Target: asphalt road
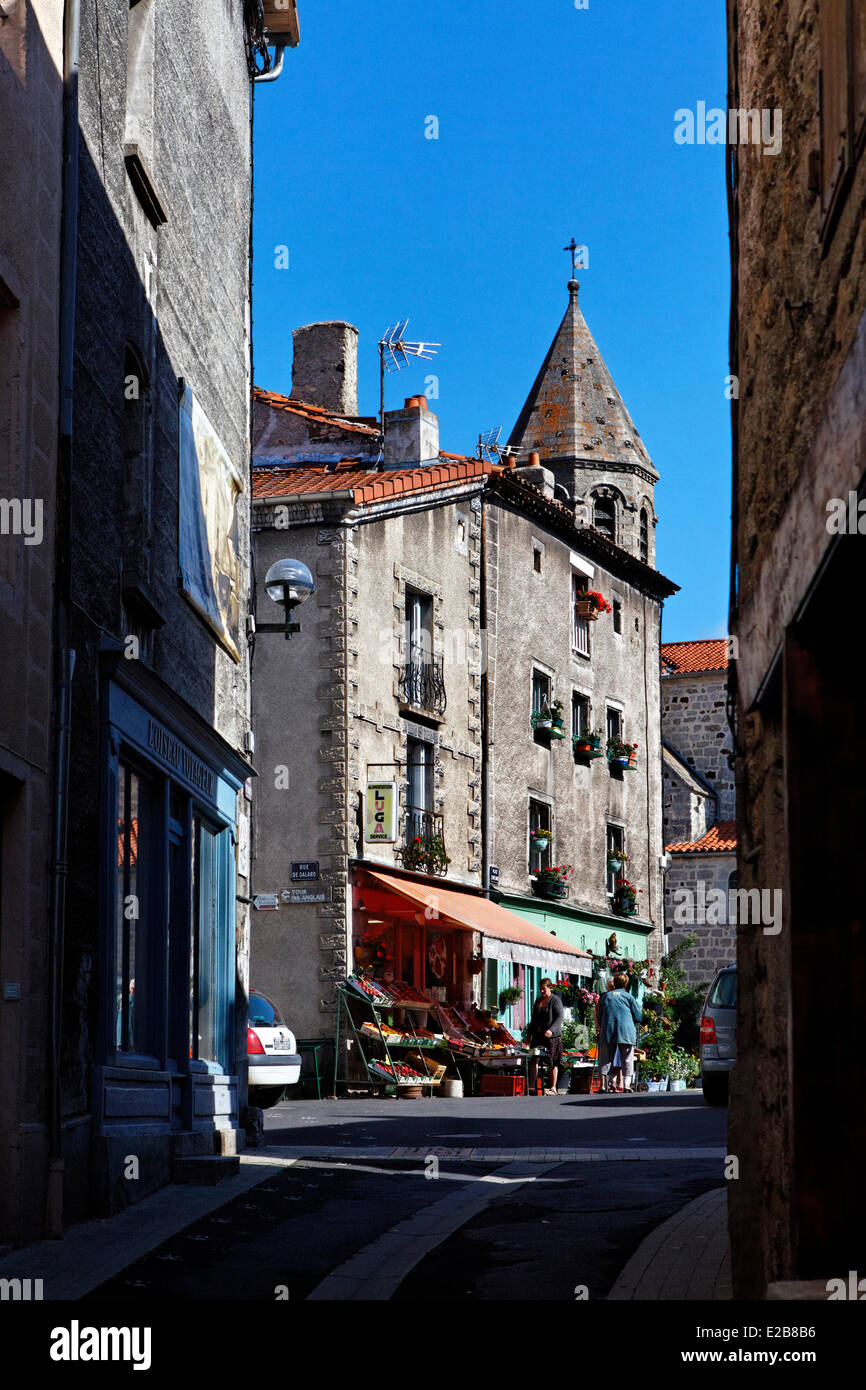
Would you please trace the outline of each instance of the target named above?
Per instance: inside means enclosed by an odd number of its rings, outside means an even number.
[[[94,1291],[89,1298],[152,1305],[174,1300],[387,1299],[396,1301],[601,1300],[643,1237],[683,1205],[721,1181],[726,1112],[705,1106],[699,1091],[659,1096],[484,1099],[292,1101],[266,1112],[266,1146],[256,1152],[272,1165],[261,1183],[192,1225]],[[413,1150],[411,1158],[394,1155],[400,1148]]]

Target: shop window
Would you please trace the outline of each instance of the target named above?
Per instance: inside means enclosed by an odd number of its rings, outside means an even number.
[[[550,866],[551,854],[550,848],[551,818],[550,806],[530,798],[529,807],[529,854],[528,861],[530,873],[536,873],[539,869]],[[546,840],[546,844],[542,847],[533,843],[533,836],[534,832],[543,832],[541,838]]]
[[[194,925],[190,953],[190,1057],[226,1069],[230,1058],[231,996],[234,972],[233,963],[234,932],[231,928],[233,917],[231,909],[234,890],[230,874],[231,838],[228,830],[216,831],[197,817],[194,823],[193,907]]]
[[[116,902],[115,907],[115,987],[116,1019],[115,1042],[118,1051],[125,1053],[148,1053],[151,1049],[150,1023],[153,949],[148,922],[146,855],[149,851],[150,825],[147,811],[148,785],[131,766],[121,761],[118,769]]]
[[[606,831],[606,859],[605,863],[606,881],[606,891],[608,895],[612,896],[616,890],[616,878],[628,876],[622,868],[611,868],[608,863],[612,855],[622,854],[625,850],[625,833],[623,827],[614,825],[608,823]]]
[[[574,653],[586,657],[590,657],[590,620],[578,613],[578,601],[588,587],[588,580],[586,576],[576,573],[572,573],[572,649]]]

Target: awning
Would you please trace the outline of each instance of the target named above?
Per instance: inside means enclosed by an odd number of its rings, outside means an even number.
[[[486,959],[510,960],[562,973],[592,975],[592,955],[480,895],[459,892],[441,887],[438,882],[420,882],[365,868],[363,872],[372,880],[412,905],[414,909],[423,909],[429,921],[442,921],[459,928],[483,933],[482,954]]]

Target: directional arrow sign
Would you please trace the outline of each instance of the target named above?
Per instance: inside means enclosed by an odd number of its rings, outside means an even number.
[[[253,902],[253,907],[257,910],[262,911],[279,910],[279,896],[275,893],[270,894],[259,894],[254,897]]]

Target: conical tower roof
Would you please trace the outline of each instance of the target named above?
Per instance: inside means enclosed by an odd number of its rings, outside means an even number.
[[[659,477],[627,409],[611,377],[578,304],[579,282],[569,281],[569,305],[508,441],[521,454],[538,452],[542,464],[583,460],[596,467],[624,465],[645,470],[655,481]]]

